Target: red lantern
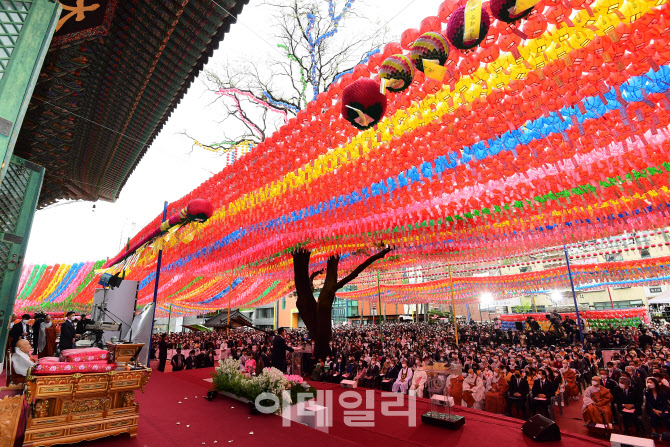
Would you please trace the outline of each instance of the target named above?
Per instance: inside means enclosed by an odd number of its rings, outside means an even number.
[[[380,85],[378,82],[368,78],[361,78],[344,88],[342,95],[341,115],[355,127],[359,129],[366,129],[373,126],[382,119],[386,111],[387,101],[386,96],[380,93]]]

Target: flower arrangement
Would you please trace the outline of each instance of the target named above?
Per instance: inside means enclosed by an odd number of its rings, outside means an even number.
[[[293,383],[299,384],[303,383],[303,379],[301,376],[297,375],[284,375],[285,378],[288,382]]]
[[[261,374],[256,376],[249,376],[239,369],[239,363],[234,359],[228,358],[220,361],[213,375],[213,384],[215,389],[220,392],[227,392],[254,402],[259,395],[265,393],[270,393],[276,396],[281,404],[276,412],[280,413],[284,403],[293,404],[297,403],[298,393],[310,393],[312,397],[316,395],[316,389],[310,386],[299,375],[285,375],[279,370],[275,368],[265,368]],[[301,388],[295,386],[302,384]]]

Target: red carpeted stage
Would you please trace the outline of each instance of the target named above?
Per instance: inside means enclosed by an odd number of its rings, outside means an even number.
[[[374,427],[350,427],[344,424],[344,408],[338,405],[339,397],[346,390],[331,384],[315,383],[320,390],[333,390],[333,425],[327,434],[293,422],[290,427],[282,427],[282,418],[271,415],[250,415],[248,406],[226,397],[219,397],[210,403],[203,398],[211,384],[206,381],[213,369],[162,373],[154,371],[143,395],[137,395],[140,406],[139,430],[136,438],[130,439],[127,435],[77,444],[77,446],[104,447],[133,447],[219,445],[223,443],[248,447],[287,446],[296,444],[326,446],[371,446],[388,447],[414,445],[427,446],[474,445],[478,447],[536,445],[536,443],[523,435],[520,428],[523,423],[519,420],[460,407],[454,412],[466,418],[465,426],[460,430],[452,431],[421,424],[420,416],[430,409],[426,399],[417,399],[416,427],[409,427],[407,416],[382,416],[381,395],[375,391]],[[591,446],[609,446],[608,442],[580,435],[562,432],[563,442],[542,443],[548,447],[563,445],[572,447]],[[366,389],[356,389],[358,393],[365,393]]]

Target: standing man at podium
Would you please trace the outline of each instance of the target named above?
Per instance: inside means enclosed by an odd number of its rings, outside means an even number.
[[[278,369],[284,373],[286,373],[287,366],[286,361],[286,352],[293,352],[294,350],[292,347],[288,346],[284,337],[285,328],[280,328],[277,330],[277,334],[274,338],[272,344],[272,354],[271,358],[273,367]]]

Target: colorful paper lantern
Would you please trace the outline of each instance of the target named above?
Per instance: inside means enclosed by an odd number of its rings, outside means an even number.
[[[512,23],[516,22],[530,14],[533,9],[533,6],[524,10],[518,12],[514,12],[518,0],[491,0],[489,4],[491,10],[491,14],[497,19],[507,23]]]
[[[452,45],[460,50],[468,50],[476,47],[483,41],[487,34],[490,26],[490,18],[486,9],[482,9],[479,27],[479,37],[473,40],[468,41],[464,41],[465,25],[465,16],[466,6],[461,6],[452,14],[449,20],[446,34],[448,39]]]
[[[355,127],[362,130],[372,127],[382,119],[386,111],[387,103],[387,99],[385,95],[380,92],[380,82],[367,78],[360,78],[343,89],[341,107],[341,115]]]
[[[413,63],[408,57],[401,54],[396,54],[385,59],[380,68],[379,72],[379,76],[382,80],[382,84],[384,84],[386,89],[392,92],[400,92],[407,89],[411,84],[414,76],[415,70]]]
[[[449,45],[446,39],[442,34],[435,32],[427,32],[419,37],[412,45],[410,53],[410,58],[417,70],[424,72],[423,59],[434,61],[439,65],[444,66],[449,56]]]

